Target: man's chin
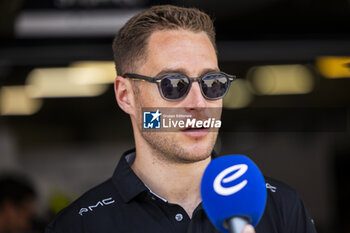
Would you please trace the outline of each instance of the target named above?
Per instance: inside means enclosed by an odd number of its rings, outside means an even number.
[[[159,159],[166,160],[173,163],[193,163],[197,162],[202,161],[210,157],[214,146],[217,133],[209,132],[206,136],[202,137],[195,137],[191,139],[187,137],[181,132],[172,133],[168,133],[142,132],[142,137],[154,151],[154,153]]]
[[[176,157],[179,163],[194,163],[202,161],[207,159],[212,156],[211,155],[212,150],[208,149],[204,151],[198,150],[192,150],[186,151],[185,149],[184,153],[180,154],[177,154]]]

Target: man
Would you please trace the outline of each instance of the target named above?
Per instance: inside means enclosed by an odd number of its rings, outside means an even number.
[[[24,233],[30,231],[32,226],[32,221],[34,217],[35,213],[35,201],[36,195],[35,191],[26,179],[18,176],[12,175],[2,175],[0,178],[0,233]]]
[[[172,132],[148,132],[142,128],[142,108],[149,107],[161,108],[166,107],[183,109],[185,112],[197,115],[205,109],[222,107],[222,99],[234,77],[220,72],[216,52],[214,27],[208,15],[198,10],[165,5],[153,7],[131,18],[117,34],[113,46],[118,77],[115,82],[115,94],[119,107],[131,117],[136,149],[124,153],[112,178],[88,192],[59,214],[55,220],[48,226],[46,233],[62,233],[97,232],[101,233],[166,232],[219,232],[210,222],[201,206],[200,185],[202,174],[214,155],[212,151],[217,137],[217,132],[210,132],[205,128],[189,128]],[[272,191],[277,192],[276,197],[269,197],[268,206],[257,232],[315,232],[308,215],[300,200],[292,190],[274,181],[268,181]],[[288,193],[291,203],[283,207],[285,200],[281,198],[282,193]],[[255,231],[250,225],[243,230],[246,233]],[[214,82],[221,85],[213,85]]]

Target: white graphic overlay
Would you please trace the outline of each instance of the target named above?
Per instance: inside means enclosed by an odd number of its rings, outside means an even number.
[[[245,164],[238,164],[227,168],[218,174],[215,179],[213,185],[215,192],[219,194],[220,195],[226,196],[231,195],[239,191],[246,186],[248,182],[246,179],[241,182],[240,183],[230,187],[224,187],[223,188],[222,183],[228,183],[233,181],[245,174],[249,167]],[[232,172],[238,170],[230,176],[226,178],[224,177],[226,176]]]
[[[159,116],[161,116],[161,112],[160,114],[159,110],[157,110],[156,113],[153,113],[151,114],[153,117],[151,121],[152,123],[156,118],[158,122],[159,120]]]

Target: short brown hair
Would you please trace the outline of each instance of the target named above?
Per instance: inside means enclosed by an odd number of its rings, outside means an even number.
[[[154,6],[132,17],[118,32],[113,42],[114,59],[118,76],[122,75],[135,69],[137,63],[145,61],[146,57],[147,42],[152,33],[157,30],[162,30],[183,29],[195,32],[206,32],[216,51],[215,36],[215,31],[212,20],[206,13],[194,8],[187,8],[169,5],[161,5],[159,6]]]

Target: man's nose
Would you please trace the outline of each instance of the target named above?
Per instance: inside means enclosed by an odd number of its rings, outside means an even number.
[[[206,100],[202,94],[199,84],[196,80],[192,84],[191,89],[190,89],[188,94],[185,99],[185,107],[189,109],[202,108],[206,107],[207,105]]]

